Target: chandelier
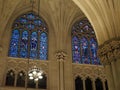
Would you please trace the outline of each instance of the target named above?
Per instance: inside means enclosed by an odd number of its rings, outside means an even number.
[[[32,66],[34,67],[32,68],[28,71],[28,75],[30,80],[38,81],[38,80],[43,78],[43,75],[42,77],[43,71],[39,68],[36,67],[36,66]]]

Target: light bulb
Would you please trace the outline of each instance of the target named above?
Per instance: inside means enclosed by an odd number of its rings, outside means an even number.
[[[37,72],[35,71],[33,71],[33,73],[35,76]]]
[[[39,71],[38,76],[42,75],[42,72],[40,72]]]
[[[29,76],[32,76],[32,73],[29,73]]]
[[[33,78],[34,77],[30,77],[28,78],[32,80]]]
[[[18,75],[23,76],[23,74],[21,73]]]
[[[42,79],[44,77],[40,75],[39,78],[40,79]]]
[[[11,72],[10,75],[13,76],[13,72]]]
[[[38,81],[38,78],[33,79],[36,81]]]

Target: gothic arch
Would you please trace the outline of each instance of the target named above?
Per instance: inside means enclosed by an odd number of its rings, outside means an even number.
[[[12,14],[8,15],[9,18],[6,25],[4,29],[4,31],[1,36],[1,40],[0,40],[2,44],[3,45],[5,44],[7,48],[6,48],[3,46],[2,47],[4,48],[2,49],[6,51],[2,52],[3,54],[3,55],[7,56],[8,51],[9,47],[11,34],[12,30],[12,25],[16,19],[18,17],[23,14],[31,11],[31,6],[26,4],[26,7],[25,5],[21,7],[18,7],[13,10]],[[48,45],[48,58],[49,56],[49,51],[52,51],[50,47],[49,49],[50,46],[51,48],[51,45],[55,45],[56,41],[55,39],[54,42],[50,39],[54,39],[52,38],[56,39],[55,36],[55,31],[54,30],[56,29],[54,29],[50,19],[48,16],[47,12],[42,10],[40,12],[40,17],[42,17],[46,23],[49,30],[48,38],[49,38],[48,42],[49,46]],[[35,8],[34,12],[37,14],[38,10],[37,12],[37,8]],[[19,4],[20,3],[16,4],[19,5]],[[4,37],[4,41],[3,39]]]
[[[89,2],[86,0],[83,1],[79,0],[73,0],[76,4],[83,12],[87,17],[91,23],[95,31],[98,42],[99,45],[106,41],[107,40],[115,36],[114,33],[112,36],[112,30],[109,29],[109,32],[108,30],[109,26],[108,28],[107,25],[108,23],[108,27],[110,23],[109,24],[109,20],[108,17],[104,16],[107,15],[105,13],[108,12],[104,10],[108,8],[107,5],[104,4],[106,6],[104,8],[101,8],[101,5],[99,4],[102,4],[103,6],[103,3],[91,1]],[[101,13],[101,9],[102,9],[103,9],[104,13],[102,11]],[[105,19],[106,21],[107,22],[104,21]],[[102,34],[102,38],[101,36]]]

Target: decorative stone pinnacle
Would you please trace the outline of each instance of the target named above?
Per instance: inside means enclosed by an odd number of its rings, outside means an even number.
[[[57,51],[55,55],[56,59],[59,61],[64,61],[67,55],[65,51],[61,50],[59,51]]]

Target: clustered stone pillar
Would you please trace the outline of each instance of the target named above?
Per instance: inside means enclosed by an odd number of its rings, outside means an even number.
[[[66,55],[67,54],[63,51],[58,51],[56,54],[56,58],[59,62],[59,79],[60,83],[59,81],[59,88],[60,86],[59,90],[64,90],[64,63]]]
[[[100,58],[101,62],[104,66],[105,67],[106,75],[108,82],[108,86],[109,90],[119,90],[120,88],[120,40],[118,39],[114,40],[116,39],[112,40],[109,42],[104,43],[104,44],[99,47],[98,54]]]

